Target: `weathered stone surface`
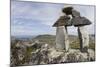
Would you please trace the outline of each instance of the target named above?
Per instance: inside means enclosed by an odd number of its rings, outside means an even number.
[[[73,7],[66,7],[62,9],[62,12],[66,14],[67,15],[73,14],[72,13],[72,11]]]
[[[94,61],[95,59],[95,53],[92,49],[88,49],[88,57],[90,61]]]
[[[91,23],[92,22],[85,17],[75,17],[73,18],[72,18],[71,22],[72,20],[72,25],[77,26],[81,26],[90,25]]]
[[[78,28],[78,32],[80,43],[80,50],[83,51],[87,51],[87,50],[89,46],[89,36],[86,26],[81,26],[79,27]]]
[[[47,64],[62,63],[66,63],[77,62],[94,61],[95,59],[95,54],[94,50],[90,49],[88,49],[88,53],[86,52],[82,53],[79,49],[70,49],[66,52],[67,51],[57,51],[56,48],[52,47],[48,47],[50,46],[47,44],[43,44],[45,45],[41,45],[41,48],[37,48],[37,49],[31,52],[31,56],[29,56],[25,58],[24,59],[28,59],[24,61],[23,59],[23,63],[21,58],[21,60],[17,59],[19,58],[12,57],[12,61],[15,61],[11,63],[11,67],[15,66],[18,65],[16,66],[28,65],[32,65]],[[26,55],[22,53],[24,56]],[[18,64],[16,64],[17,61]]]
[[[80,12],[77,11],[73,9],[72,12],[72,16],[75,17],[80,17]]]
[[[57,26],[56,33],[56,48],[59,50],[64,50],[68,51],[69,47],[69,43],[67,30],[65,27],[66,26],[59,26],[58,28]]]
[[[90,25],[91,23],[91,21],[85,17],[81,17],[80,12],[79,12],[72,7],[65,7],[67,8],[63,8],[62,12],[63,12],[67,15],[72,15],[73,18],[72,19],[70,23],[75,26],[79,26]]]
[[[68,16],[60,16],[60,18],[54,23],[53,27],[64,26],[71,26],[72,25],[70,19],[70,17]]]
[[[83,53],[79,51],[81,50],[76,49],[78,50],[74,49],[71,49],[67,52],[61,51],[57,51],[53,48],[47,50],[41,51],[37,54],[40,54],[36,56],[41,57],[40,60],[36,59],[41,63],[36,63],[39,64],[45,64],[58,63],[63,63],[68,62],[66,63],[73,62],[80,62],[91,61],[91,59],[93,60],[95,60],[94,57],[95,57],[93,53],[95,52],[92,50],[89,51],[89,53]],[[46,51],[49,53],[45,54],[45,52]],[[91,58],[90,60],[89,58]],[[34,56],[34,55],[33,54],[33,56]]]
[[[68,51],[70,49],[69,40],[67,29],[67,26],[64,31],[66,32],[65,35],[65,50]]]

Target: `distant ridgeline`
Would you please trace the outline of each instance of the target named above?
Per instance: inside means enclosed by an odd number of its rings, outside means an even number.
[[[20,40],[24,40],[27,39],[25,40],[30,39],[34,39],[32,40],[36,39],[40,39],[38,40],[43,39],[55,39],[56,35],[40,35],[36,36],[11,36],[11,40],[15,40],[16,39]],[[74,39],[78,38],[78,36],[76,35],[69,35],[69,39],[73,40]],[[91,34],[90,37],[90,39],[94,40],[95,39],[95,35],[93,34]]]
[[[43,35],[33,36],[28,36],[24,37],[26,36],[16,37],[12,36],[11,39],[12,41],[16,40],[23,41],[28,41],[33,42],[37,41],[42,44],[48,44],[52,46],[52,45],[55,46],[55,42],[56,36],[54,35],[49,35],[45,34],[47,35]],[[79,41],[78,36],[74,35],[69,35],[70,44],[72,48],[79,48]],[[95,40],[95,35],[91,34],[93,35],[90,35],[90,47],[94,49],[95,47],[94,48]]]

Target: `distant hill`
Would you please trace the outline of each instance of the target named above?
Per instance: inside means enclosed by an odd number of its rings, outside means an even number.
[[[55,39],[56,36],[54,35],[39,35],[34,38],[35,39]]]
[[[56,35],[52,35],[47,34],[43,35],[39,35],[34,37],[32,36],[21,38],[23,37],[17,37],[17,38],[13,36],[11,37],[11,41],[14,42],[16,42],[14,40],[26,41],[32,43],[37,42],[35,41],[39,41],[40,44],[48,44],[52,46],[55,46],[56,42],[55,43],[56,39]],[[80,48],[79,43],[79,41],[78,36],[74,35],[69,35],[69,40],[71,48]],[[95,47],[95,35],[90,35],[90,43],[89,41],[90,47],[94,49]]]
[[[52,45],[56,44],[55,43],[55,40],[56,36],[54,35],[44,34],[46,35],[39,35],[33,38],[32,40],[34,41],[38,40],[40,42],[44,44],[46,43]]]
[[[48,34],[44,35],[39,35],[33,38],[34,39],[40,39],[38,40],[44,39],[51,40],[55,40],[56,39],[56,35],[51,35]],[[79,39],[78,38],[78,36],[76,35],[69,35],[69,40],[72,41]],[[95,35],[88,35],[90,36],[90,40],[94,40],[95,39]]]
[[[21,40],[25,40],[23,41],[29,40],[35,37],[36,36],[28,35],[22,35],[24,36],[20,35],[16,35],[18,36],[11,36],[11,40],[16,40],[14,39]]]
[[[41,40],[55,40],[56,39],[56,35],[44,34],[45,35],[32,36],[11,36],[11,40],[16,40],[14,39],[23,40],[29,40],[27,39],[31,40],[29,39],[38,40],[36,39]],[[78,36],[76,35],[69,35],[69,40],[72,41],[79,39],[78,38]],[[95,35],[91,34],[92,35],[88,35],[90,36],[90,40],[94,40],[95,39]]]

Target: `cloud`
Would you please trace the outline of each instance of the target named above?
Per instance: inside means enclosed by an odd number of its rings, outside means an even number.
[[[11,1],[11,34],[14,35],[21,35],[25,34],[30,35],[35,34],[33,35],[38,34],[44,34],[42,33],[49,34],[55,34],[55,28],[52,27],[52,26],[57,19],[59,18],[62,7],[63,9],[64,4],[60,4],[48,3],[43,3],[33,2],[27,1],[29,2],[21,1]],[[84,16],[88,18],[93,22],[94,22],[94,8],[93,6],[85,6],[75,5],[71,5],[74,6],[82,15],[83,16]],[[76,28],[72,27],[67,28],[69,29],[69,33],[73,34],[77,34]],[[94,23],[89,27],[90,32],[93,33],[92,29],[94,29]]]

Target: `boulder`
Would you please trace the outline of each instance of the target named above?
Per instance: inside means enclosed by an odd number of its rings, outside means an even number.
[[[70,19],[70,17],[68,16],[60,16],[60,18],[54,23],[53,27],[66,26],[71,26],[72,25]]]
[[[72,25],[77,26],[81,26],[90,25],[91,23],[92,22],[85,17],[74,17],[73,19],[72,17],[71,23],[72,21]]]
[[[66,14],[67,15],[71,15],[72,13],[72,11],[73,7],[66,7],[62,9],[62,12]]]

